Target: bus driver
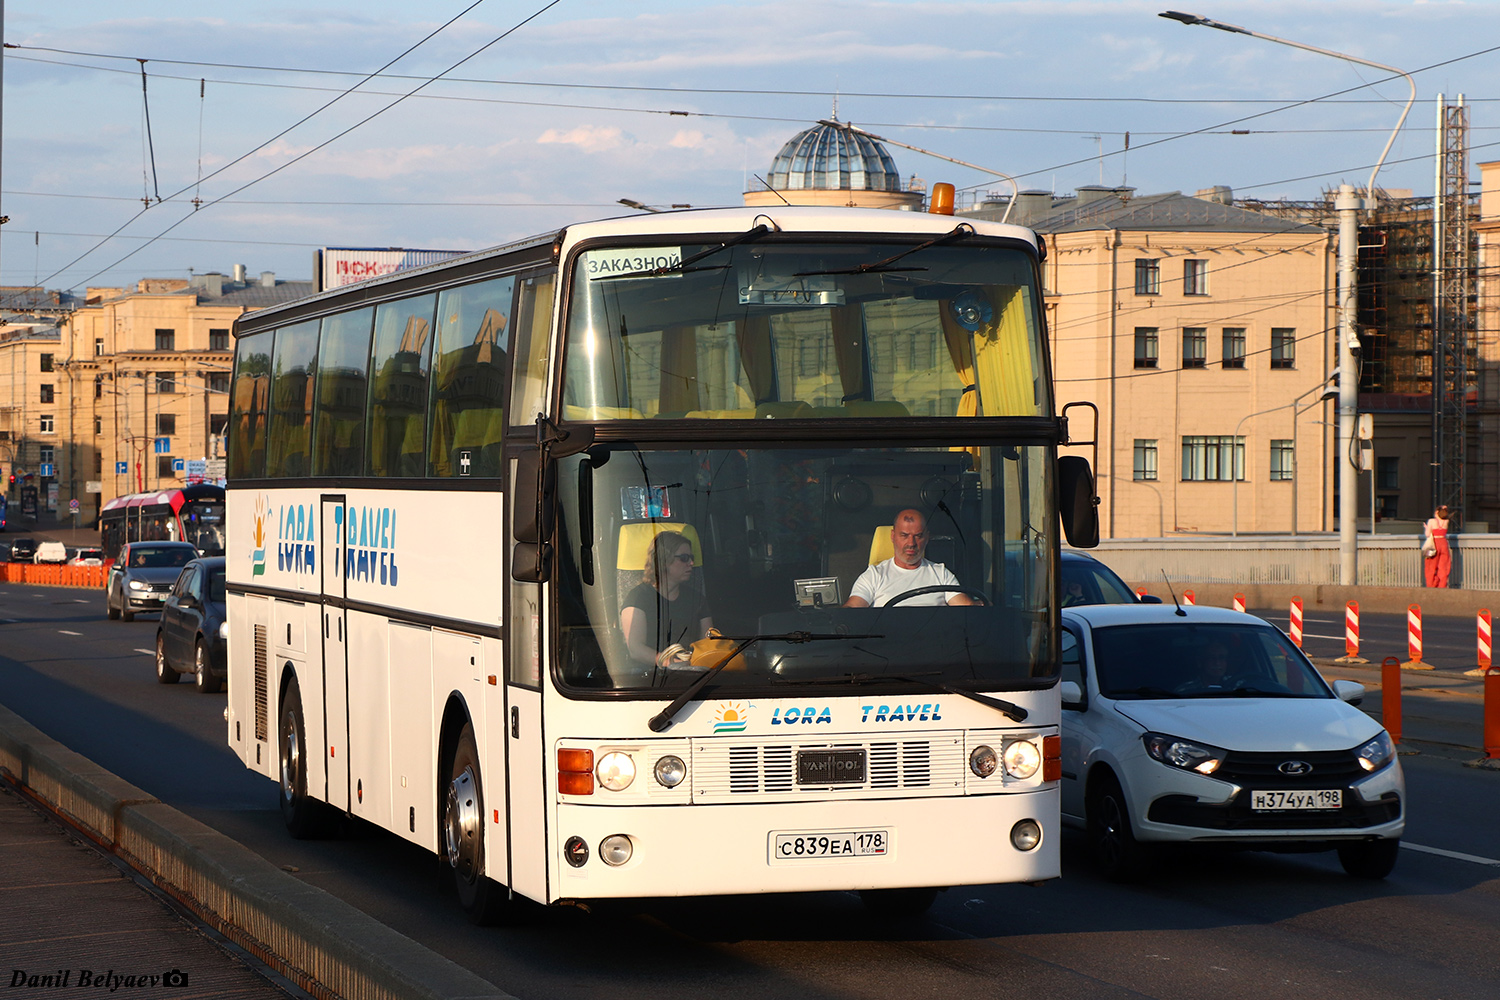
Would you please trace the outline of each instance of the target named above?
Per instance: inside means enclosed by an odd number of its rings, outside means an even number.
[[[894,554],[892,558],[870,566],[856,580],[844,607],[881,607],[894,597],[912,590],[932,586],[959,587],[958,579],[943,564],[930,562],[924,556],[929,537],[925,515],[914,509],[906,509],[896,515],[891,531]],[[950,604],[955,605],[973,605],[973,600],[962,592],[953,591],[926,594],[900,603],[913,606]]]

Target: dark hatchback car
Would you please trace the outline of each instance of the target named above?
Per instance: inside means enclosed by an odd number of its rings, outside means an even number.
[[[225,561],[222,556],[194,559],[183,568],[164,604],[156,641],[156,675],[161,684],[175,684],[182,673],[193,673],[197,690],[203,694],[221,691],[227,672],[227,628],[225,598]]]
[[[33,538],[15,538],[11,543],[10,547],[9,562],[33,562],[36,550],[36,543]]]
[[[119,557],[111,567],[106,582],[106,609],[108,618],[131,621],[136,613],[160,611],[183,567],[198,556],[197,550],[191,543],[171,541],[144,541],[129,543],[122,547]]]
[[[1138,596],[1114,571],[1092,556],[1073,551],[1062,551],[1060,562],[1061,588],[1061,603],[1063,607],[1104,604],[1161,603],[1161,599],[1152,595]]]

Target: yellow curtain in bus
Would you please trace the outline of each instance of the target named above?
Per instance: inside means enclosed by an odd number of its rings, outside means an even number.
[[[772,401],[775,385],[774,357],[772,349],[769,317],[756,316],[743,319],[737,325],[736,333],[741,365],[754,397],[753,404]]]
[[[956,321],[948,301],[943,301],[940,313],[945,340],[956,371],[964,382],[965,391],[958,408],[957,416],[1037,415],[1034,379],[1036,374],[1027,318],[1029,306],[1023,286],[998,286],[983,290],[985,299],[993,308],[993,318],[971,333]]]
[[[698,388],[696,328],[691,326],[672,326],[662,332],[660,372],[660,413],[679,413],[698,410],[701,406]]]
[[[834,307],[831,311],[831,339],[838,367],[844,402],[870,399],[870,394],[865,380],[864,346],[865,336],[862,307],[858,305]]]
[[[978,411],[978,396],[974,381],[974,357],[971,333],[959,325],[952,313],[951,300],[941,300],[939,304],[939,313],[945,342],[955,370],[963,383],[964,389],[960,398],[956,415],[961,417],[974,416]]]

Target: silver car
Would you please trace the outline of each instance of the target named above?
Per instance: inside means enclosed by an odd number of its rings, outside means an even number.
[[[171,541],[131,542],[122,547],[119,558],[111,567],[106,582],[106,608],[108,618],[132,621],[137,612],[160,612],[183,567],[198,556],[197,550],[191,543]]]

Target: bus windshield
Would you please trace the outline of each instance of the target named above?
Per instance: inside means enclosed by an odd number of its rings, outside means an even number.
[[[992,244],[923,246],[913,243],[792,244],[762,240],[720,249],[715,243],[584,250],[574,268],[562,416],[579,420],[663,418],[712,419],[1051,415],[1052,408],[1038,321],[1033,258],[1016,247]]]
[[[793,685],[930,682],[984,690],[1045,686],[1056,671],[1050,603],[1053,523],[1047,447],[777,448],[673,450],[601,445],[562,462],[559,470],[561,595],[559,683],[566,691],[682,689],[745,638],[760,637],[713,679],[713,690],[742,694],[789,694]],[[735,641],[729,645],[706,638],[709,626]],[[868,607],[844,607],[850,596],[863,596]],[[914,571],[891,567],[895,556]]]

